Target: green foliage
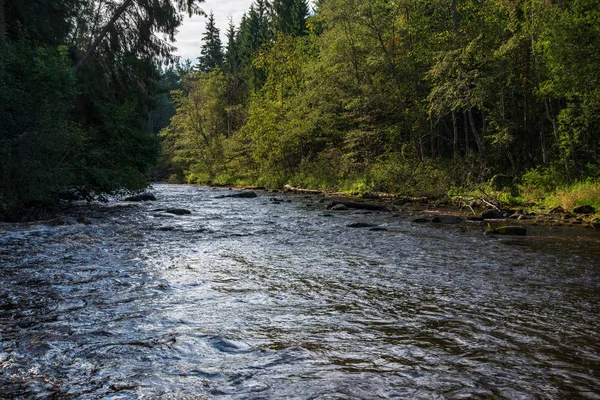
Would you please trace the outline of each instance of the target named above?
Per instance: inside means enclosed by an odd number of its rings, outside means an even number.
[[[55,49],[48,47],[30,48],[27,43],[21,41],[13,43],[0,42],[0,126],[0,206],[13,211],[21,207],[46,205],[75,178],[83,160],[82,154],[86,138],[78,125],[69,119],[69,115],[76,92],[75,80],[63,48]]]
[[[159,74],[156,65],[163,59],[171,59],[172,46],[155,36],[159,34],[172,38],[182,20],[180,11],[199,12],[196,0],[179,0],[156,2],[113,1],[45,0],[39,1],[7,0],[0,3],[0,150],[0,213],[0,217],[19,217],[26,208],[54,206],[63,192],[73,192],[87,199],[104,199],[109,195],[142,190],[148,182],[146,173],[156,160],[159,148],[148,114],[153,107]]]
[[[178,90],[173,92],[176,109],[176,113],[173,117],[170,125],[161,132],[163,139],[163,151],[168,154],[176,168],[180,169],[188,183],[210,183],[224,170],[224,143],[227,131],[225,104],[226,81],[222,72],[215,71],[210,73],[196,73],[187,75],[184,79],[184,90]]]
[[[222,68],[224,64],[224,57],[219,29],[216,27],[215,23],[214,14],[211,12],[208,20],[206,24],[205,32],[202,38],[203,42],[201,50],[201,55],[198,59],[199,64],[198,66],[198,70],[204,72],[209,72],[218,68]]]
[[[600,5],[594,0],[577,0],[566,2],[493,0],[486,2],[472,0],[442,1],[329,0],[315,2],[315,14],[302,24],[296,23],[306,17],[300,0],[278,0],[270,4],[262,0],[254,2],[238,28],[229,26],[222,109],[213,111],[228,120],[218,172],[209,179],[221,182],[252,182],[274,187],[288,182],[298,186],[335,189],[356,193],[373,190],[420,196],[438,196],[453,190],[468,192],[480,189],[508,203],[518,204],[547,197],[561,187],[586,180],[600,170],[600,92],[598,82],[600,75]],[[491,192],[488,181],[496,174],[512,175],[520,185],[515,189]]]

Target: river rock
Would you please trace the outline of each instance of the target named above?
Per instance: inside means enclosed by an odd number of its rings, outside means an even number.
[[[500,211],[493,209],[489,209],[491,210],[484,211],[481,216],[484,219],[500,219],[504,218],[504,213]]]
[[[462,220],[460,217],[449,215],[441,215],[434,217],[431,221],[432,223],[451,224],[456,224],[462,222]]]
[[[132,202],[151,201],[155,201],[157,200],[154,194],[150,193],[146,192],[148,193],[143,193],[125,198],[124,201]]]
[[[347,227],[354,228],[370,228],[377,227],[377,225],[375,224],[359,222],[355,223],[353,223],[346,225]]]
[[[235,193],[230,195],[222,196],[221,197],[221,198],[225,197],[232,198],[256,198],[257,196],[257,194],[253,191],[242,191],[244,192]]]
[[[385,231],[389,230],[387,228],[376,226],[378,227],[374,227],[369,230],[371,231]]]
[[[587,205],[580,205],[582,206],[578,206],[573,209],[573,213],[578,214],[591,214],[596,212],[595,208],[593,206]]]
[[[184,209],[170,208],[172,209],[167,209],[163,212],[176,215],[187,215],[191,214],[191,211]]]
[[[506,235],[512,235],[525,236],[527,233],[527,229],[523,227],[519,226],[502,226],[504,227],[500,227],[489,230],[488,233]]]

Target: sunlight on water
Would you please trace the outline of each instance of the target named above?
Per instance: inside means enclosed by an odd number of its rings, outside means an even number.
[[[262,193],[255,199],[216,198],[227,191],[187,186],[156,185],[157,202],[131,205],[115,202],[103,210],[82,208],[93,222],[89,225],[54,226],[16,224],[0,226],[0,392],[7,398],[185,398],[264,399],[491,398],[598,398],[600,394],[600,307],[599,245],[592,232],[580,241],[572,231],[565,237],[542,237],[544,232],[517,239],[487,237],[478,228],[463,233],[455,226],[434,227],[412,224],[408,218],[353,212],[338,213],[329,218],[305,205],[312,200],[289,195],[290,202],[273,202],[268,198],[281,195]],[[353,222],[367,222],[387,227],[384,232],[347,228]],[[167,208],[189,209],[191,215],[176,216],[160,211]]]

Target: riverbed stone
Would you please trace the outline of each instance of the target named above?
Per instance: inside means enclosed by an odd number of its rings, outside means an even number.
[[[133,202],[151,201],[155,201],[157,200],[154,194],[147,192],[148,193],[143,193],[125,198],[124,201]]]
[[[596,211],[594,207],[589,205],[582,205],[578,206],[573,209],[573,213],[578,214],[591,214],[596,212]]]
[[[353,223],[346,225],[347,227],[354,228],[370,228],[377,227],[377,225],[376,224],[361,222],[356,222],[358,223]]]
[[[456,224],[462,222],[462,220],[460,217],[449,215],[441,215],[434,217],[431,221],[432,223],[451,224]]]
[[[527,230],[525,227],[517,226],[502,226],[504,227],[500,227],[489,230],[488,232],[494,234],[507,235],[511,235],[524,236],[527,234]]]
[[[256,192],[252,191],[245,191],[237,193],[236,193],[229,195],[223,197],[238,198],[245,198],[249,199],[250,198],[256,198],[257,196]]]
[[[166,213],[177,215],[187,215],[191,214],[191,211],[186,209],[170,208],[171,209],[166,209],[165,212]]]
[[[504,213],[500,211],[494,209],[490,209],[483,212],[481,216],[484,219],[500,219],[504,218]]]

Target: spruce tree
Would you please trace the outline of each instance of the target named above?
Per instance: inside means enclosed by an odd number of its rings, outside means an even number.
[[[208,19],[205,32],[202,38],[203,42],[201,50],[201,56],[197,58],[199,62],[198,69],[204,72],[209,72],[217,68],[222,68],[224,63],[224,56],[222,48],[222,44],[219,30],[216,26],[213,11],[210,12]]]
[[[306,20],[308,16],[309,10],[308,4],[306,0],[274,0],[272,7],[272,22],[274,30],[292,36],[303,36],[306,32]]]

